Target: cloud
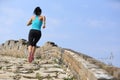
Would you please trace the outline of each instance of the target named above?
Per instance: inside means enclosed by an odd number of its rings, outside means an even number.
[[[118,25],[120,25],[116,22],[108,20],[104,20],[94,19],[88,19],[86,22],[89,27],[97,28],[101,28],[105,27],[103,28],[107,27],[111,28],[109,27],[114,27]]]
[[[82,5],[78,5],[81,6],[83,8],[89,8],[89,5],[87,4],[80,4]]]
[[[17,28],[16,27],[20,26],[21,24],[18,25],[19,22],[20,24],[21,20],[24,20],[24,14],[23,10],[19,9],[21,8],[12,7],[8,6],[10,7],[6,6],[0,6],[0,13],[1,11],[0,20],[0,28],[1,26],[0,33],[0,38],[3,40],[10,39],[10,35],[11,36],[15,35],[16,37],[15,32]],[[18,26],[16,26],[17,24]],[[3,36],[4,35],[6,36]]]
[[[2,23],[3,24],[7,26],[13,26],[11,25],[15,24],[15,22],[19,20],[19,18],[20,20],[23,15],[24,15],[22,10],[17,8],[9,7],[0,7],[1,16],[0,14],[0,16]]]
[[[115,10],[120,10],[120,1],[111,1],[113,2],[109,2],[108,5],[109,7]]]
[[[101,21],[95,20],[88,20],[88,25],[94,27],[98,27],[102,25],[103,23]]]
[[[61,22],[59,19],[53,18],[48,18],[48,22],[50,22],[48,24],[56,26],[60,25],[60,21]]]
[[[58,19],[59,18],[47,17],[46,22],[46,23],[49,29],[49,27],[57,28],[60,27],[61,23],[62,25],[62,20]]]

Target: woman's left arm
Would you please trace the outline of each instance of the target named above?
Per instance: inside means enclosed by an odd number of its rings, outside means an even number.
[[[43,28],[46,28],[46,18],[47,17],[43,16]]]

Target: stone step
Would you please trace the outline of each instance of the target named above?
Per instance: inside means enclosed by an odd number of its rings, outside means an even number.
[[[31,63],[29,63],[28,64],[27,59],[23,58],[18,58],[2,56],[2,57],[0,56],[0,80],[41,80],[39,79],[44,80],[64,80],[64,78],[68,78],[69,77],[73,75],[71,75],[62,68],[61,65],[58,64],[53,61],[51,60],[53,59],[50,59],[47,61],[43,59],[44,60],[40,60],[34,59],[36,60]]]

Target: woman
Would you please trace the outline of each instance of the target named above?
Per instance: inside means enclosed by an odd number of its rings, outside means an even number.
[[[45,16],[41,16],[42,10],[41,11],[40,7],[36,7],[34,10],[34,14],[36,15],[33,15],[30,19],[27,24],[27,26],[31,25],[32,27],[29,33],[28,42],[29,43],[28,50],[29,54],[28,61],[31,63],[34,59],[34,54],[36,49],[36,45],[39,40],[41,37],[41,27],[43,26],[44,29],[46,27],[45,23],[46,25],[46,20]]]

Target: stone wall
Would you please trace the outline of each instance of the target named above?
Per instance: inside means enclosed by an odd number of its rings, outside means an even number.
[[[20,57],[24,57],[27,55],[24,53],[27,53],[27,41],[25,39],[22,39],[18,40],[9,40],[4,43],[0,45],[0,54],[3,55],[11,56]]]
[[[77,75],[78,80],[114,80],[116,79],[105,70],[101,68],[97,65],[90,62],[84,59],[84,55],[81,56],[73,52],[66,50],[65,49],[64,56],[64,62],[68,63],[70,64],[68,64],[72,71],[73,69],[74,73]]]
[[[102,62],[99,61],[91,57],[81,53],[79,53],[69,49],[62,48],[56,45],[55,43],[51,42],[46,42],[42,47],[38,47],[36,50],[36,58],[41,58],[50,57],[57,58],[58,61],[57,62],[62,65],[63,64],[65,64],[71,71],[77,79],[78,80],[120,80],[120,68],[115,68],[117,67],[107,65]],[[26,57],[27,49],[27,41],[23,39],[17,41],[15,40],[10,40],[6,42],[0,46],[0,54],[4,55],[8,54],[7,55],[13,56]]]

